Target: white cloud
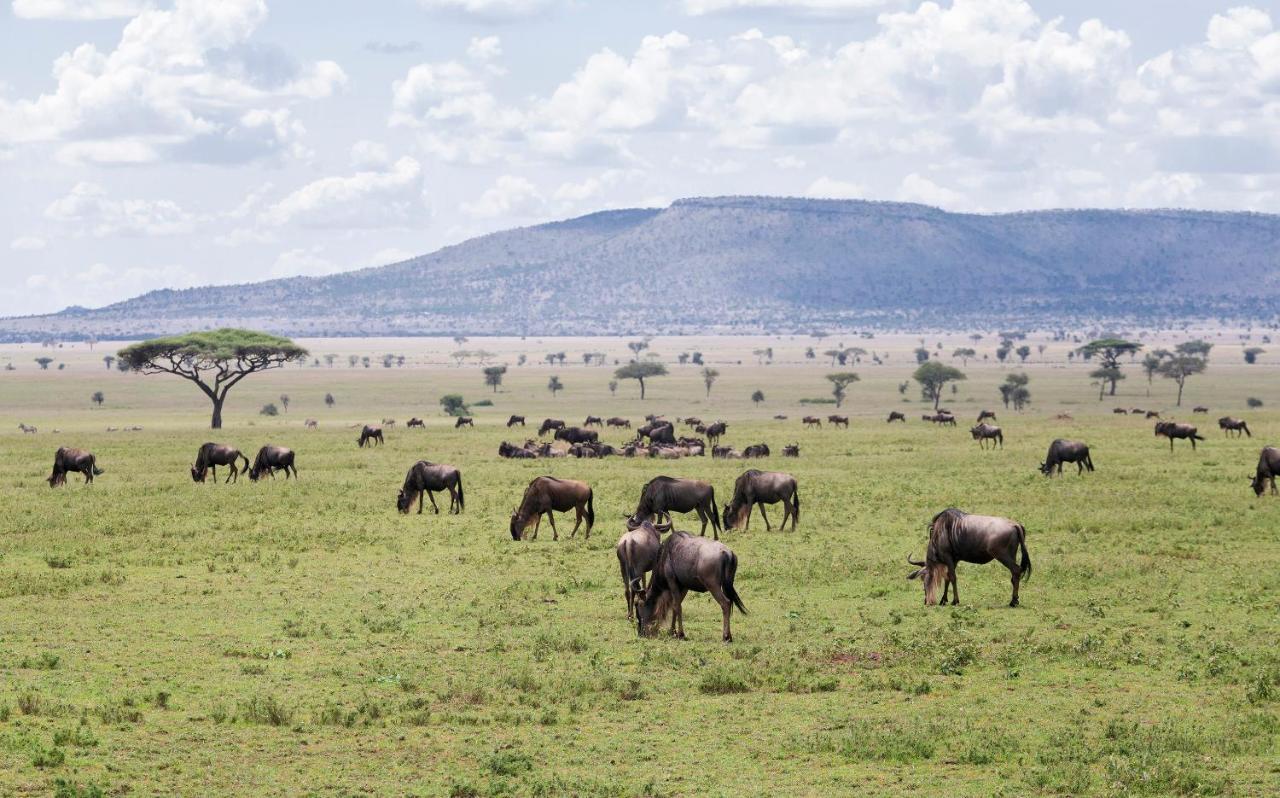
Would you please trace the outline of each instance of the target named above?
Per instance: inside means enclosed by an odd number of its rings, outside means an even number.
[[[269,277],[280,278],[302,276],[320,276],[343,271],[351,266],[336,264],[323,257],[321,247],[295,248],[280,252],[269,270]]]
[[[12,240],[10,244],[10,249],[16,251],[37,251],[45,249],[46,245],[45,239],[35,236],[21,236]]]
[[[57,87],[33,99],[0,99],[0,142],[11,144],[55,143],[63,145],[62,159],[74,162],[142,163],[161,160],[239,162],[279,153],[303,154],[297,141],[303,131],[284,105],[303,100],[326,97],[345,86],[346,75],[336,63],[325,61],[299,66],[278,50],[251,45],[249,39],[268,15],[264,0],[221,0],[216,3],[181,0],[171,9],[144,9],[125,26],[115,49],[105,53],[92,44],[83,44],[57,58],[52,68]]]
[[[12,9],[15,17],[26,19],[70,20],[81,21],[132,17],[154,5],[144,0],[13,0]]]
[[[682,7],[685,13],[694,16],[727,12],[761,11],[794,13],[815,16],[836,16],[854,13],[865,13],[869,11],[903,4],[903,0],[683,0]]]
[[[495,35],[480,37],[473,37],[470,41],[467,51],[468,58],[482,62],[488,62],[500,57],[502,53],[501,39]]]
[[[927,178],[915,173],[910,173],[904,178],[898,192],[898,198],[904,201],[920,203],[940,207],[951,210],[962,210],[968,205],[965,195],[940,185]]]
[[[171,200],[112,199],[101,185],[89,182],[82,182],[75,185],[67,195],[52,202],[43,213],[47,219],[66,224],[68,233],[77,234],[87,233],[97,237],[120,235],[159,236],[183,234],[193,231],[196,219]]]
[[[187,288],[206,283],[199,275],[187,268],[178,265],[118,268],[102,263],[96,263],[65,275],[42,273],[30,275],[24,281],[25,287],[35,296],[28,299],[46,307],[64,307],[72,305],[98,307],[127,299],[160,287],[175,288]]]
[[[281,225],[291,223],[320,228],[376,228],[400,226],[420,221],[424,214],[422,203],[423,178],[420,164],[415,158],[404,156],[385,169],[360,171],[345,177],[327,177],[312,182],[294,191],[267,209],[262,216],[268,224]]]
[[[391,161],[388,149],[384,144],[367,140],[362,140],[355,143],[352,148],[350,157],[351,165],[357,169],[383,169],[389,165]]]
[[[559,0],[418,0],[419,4],[429,11],[438,12],[477,19],[481,21],[507,21],[534,16],[547,11],[559,5]]]
[[[773,158],[774,165],[780,169],[795,170],[806,168],[806,161],[794,155],[789,154]]]
[[[869,194],[865,187],[857,183],[838,180],[823,176],[814,181],[805,192],[805,196],[815,198],[854,199],[866,198]]]
[[[539,215],[544,209],[545,201],[532,182],[522,177],[511,175],[503,175],[475,201],[462,204],[461,209],[465,214],[476,218],[521,217],[529,217]]]

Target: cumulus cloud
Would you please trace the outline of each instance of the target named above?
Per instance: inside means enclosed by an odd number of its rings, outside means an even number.
[[[682,8],[686,14],[696,16],[728,12],[762,11],[800,14],[810,16],[838,16],[852,14],[864,14],[869,11],[903,4],[903,0],[682,0]]]
[[[123,163],[151,162],[161,160],[240,162],[278,153],[304,154],[298,142],[303,131],[286,106],[292,103],[329,96],[346,85],[346,75],[334,61],[298,65],[273,48],[252,46],[250,38],[268,15],[264,0],[222,0],[216,3],[180,0],[171,9],[143,9],[125,26],[115,49],[105,53],[92,44],[83,44],[60,56],[53,65],[54,90],[31,99],[0,99],[0,144],[54,143],[64,146],[63,160]]]
[[[546,203],[534,184],[525,178],[513,175],[503,175],[475,201],[462,204],[461,210],[469,216],[482,219],[522,217],[536,216],[542,212]]]
[[[383,169],[359,171],[349,176],[335,176],[318,179],[294,191],[265,210],[262,218],[269,225],[296,224],[309,227],[332,228],[377,228],[403,226],[420,220],[423,215],[422,196],[423,180],[421,166],[415,158],[405,156]]]
[[[336,264],[324,257],[320,247],[296,248],[283,251],[277,257],[269,269],[269,277],[280,278],[302,276],[320,276],[335,273],[351,267]]]
[[[206,283],[197,273],[183,266],[177,265],[120,268],[99,262],[83,268],[75,268],[68,274],[40,273],[30,275],[23,281],[28,293],[26,301],[51,309],[75,305],[90,307],[98,307],[127,299],[160,287],[187,288]]]
[[[508,21],[535,16],[548,11],[560,5],[560,0],[418,0],[419,4],[428,11],[441,13],[483,21],[495,22]]]
[[[153,6],[153,3],[143,0],[12,0],[12,10],[15,17],[26,19],[70,20],[81,21],[132,17]]]
[[[171,200],[113,199],[101,185],[90,182],[82,182],[75,185],[67,195],[54,201],[45,208],[44,215],[47,219],[64,224],[71,234],[88,234],[98,237],[118,235],[149,236],[162,236],[189,233],[194,229],[196,219]]]
[[[824,176],[814,181],[805,192],[805,196],[815,198],[852,199],[866,198],[868,193],[865,187],[857,183],[849,181],[844,181]]]
[[[42,250],[46,247],[46,243],[45,239],[35,236],[21,236],[10,241],[10,248],[15,251],[37,251]]]

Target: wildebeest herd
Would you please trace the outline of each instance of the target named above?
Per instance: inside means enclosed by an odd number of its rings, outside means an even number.
[[[765,505],[783,505],[778,531],[798,529],[801,505],[798,482],[790,473],[749,469],[736,478],[729,501],[719,507],[710,481],[657,475],[643,484],[634,511],[625,516],[625,530],[615,546],[628,618],[636,623],[640,635],[652,635],[669,615],[671,633],[683,638],[682,602],[689,591],[710,593],[723,612],[722,639],[731,642],[730,616],[734,607],[747,612],[733,584],[739,559],[719,538],[724,530],[749,530],[751,516],[757,508],[768,532],[773,530]],[[499,455],[515,459],[622,456],[667,459],[702,456],[731,459],[769,457],[771,449],[763,442],[736,449],[718,444],[729,425],[722,421],[705,424],[698,418],[678,419],[703,438],[676,434],[675,423],[650,415],[632,439],[617,446],[601,443],[598,428],[632,429],[629,419],[588,416],[581,427],[545,418],[538,435],[552,434],[552,441],[500,444]],[[956,567],[959,562],[983,564],[996,560],[1009,569],[1012,587],[1010,606],[1018,606],[1020,583],[1032,573],[1024,526],[1011,519],[966,513],[949,507],[930,520],[924,560],[907,559],[915,569],[907,577],[923,584],[925,605],[959,603]],[[509,533],[514,541],[536,539],[544,517],[558,540],[555,513],[575,512],[571,538],[582,528],[588,541],[596,521],[594,489],[585,481],[542,475],[531,480],[510,516]],[[212,442],[201,445],[189,470],[193,481],[203,484],[221,466],[228,470],[223,483],[236,482],[242,473],[254,482],[282,471],[287,479],[299,477],[293,450],[276,445],[261,446],[252,462],[236,447]],[[449,493],[449,515],[465,512],[462,470],[454,466],[420,460],[410,468],[396,497],[396,511],[407,515],[416,501],[420,515],[427,501],[439,515],[435,493]],[[1055,439],[1038,469],[1044,476],[1061,475],[1065,464],[1076,464],[1079,476],[1095,470],[1089,446],[1079,440]],[[69,472],[81,473],[88,484],[103,473],[91,451],[65,447],[57,449],[49,486],[64,485]],[[1280,448],[1264,447],[1250,483],[1255,495],[1277,494],[1276,478],[1280,473]],[[1175,440],[1204,441],[1195,425],[1161,419],[1154,411],[1116,409],[1117,413],[1155,418],[1154,435],[1169,439],[1171,451]],[[993,411],[983,410],[969,433],[981,447],[1003,448],[1004,436]],[[384,425],[364,424],[357,442],[360,448],[385,444]],[[698,536],[674,529],[672,513],[696,514],[701,526]],[[1252,435],[1244,420],[1223,416],[1218,423],[1226,436]],[[955,426],[955,415],[943,410],[923,417],[934,424]],[[831,415],[827,427],[848,427],[848,417]],[[784,446],[783,456],[799,457],[798,443]],[[804,417],[802,425],[821,429],[822,418]],[[505,426],[525,425],[525,417],[512,414]],[[472,418],[459,417],[454,427],[473,426]],[[907,422],[904,414],[894,410],[887,420]],[[426,427],[417,417],[408,426]]]

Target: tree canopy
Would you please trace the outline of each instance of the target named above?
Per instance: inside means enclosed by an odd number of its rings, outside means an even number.
[[[632,379],[637,380],[640,390],[640,399],[645,399],[645,379],[666,375],[668,372],[664,364],[650,361],[637,361],[625,365],[617,369],[614,376],[618,379]]]
[[[944,385],[948,382],[966,380],[966,375],[960,370],[936,360],[930,360],[920,365],[913,374],[913,379],[920,384],[923,396],[926,400],[931,401],[936,409],[939,404]]]
[[[122,349],[117,354],[119,361],[131,369],[148,375],[164,373],[173,374],[196,384],[209,398],[213,405],[211,427],[218,430],[222,425],[222,411],[228,391],[249,374],[282,366],[291,361],[306,358],[307,350],[288,339],[257,331],[224,328],[219,330],[196,332],[147,340]]]
[[[846,394],[847,385],[860,380],[858,374],[851,372],[841,372],[826,375],[826,377],[833,385],[832,391],[836,404],[837,409],[841,407]]]

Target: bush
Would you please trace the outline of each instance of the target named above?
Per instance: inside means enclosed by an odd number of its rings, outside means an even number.
[[[55,782],[54,798],[105,798],[106,793],[95,784],[80,785],[74,782],[59,778]]]
[[[488,399],[483,399],[473,403],[472,407],[493,407],[493,402]]]
[[[1263,401],[1255,397],[1249,397],[1246,401],[1247,406],[1252,409],[1262,408],[1263,404]]]
[[[274,403],[267,403],[260,409],[260,415],[269,416],[273,417],[278,415],[279,411],[277,407]]]

